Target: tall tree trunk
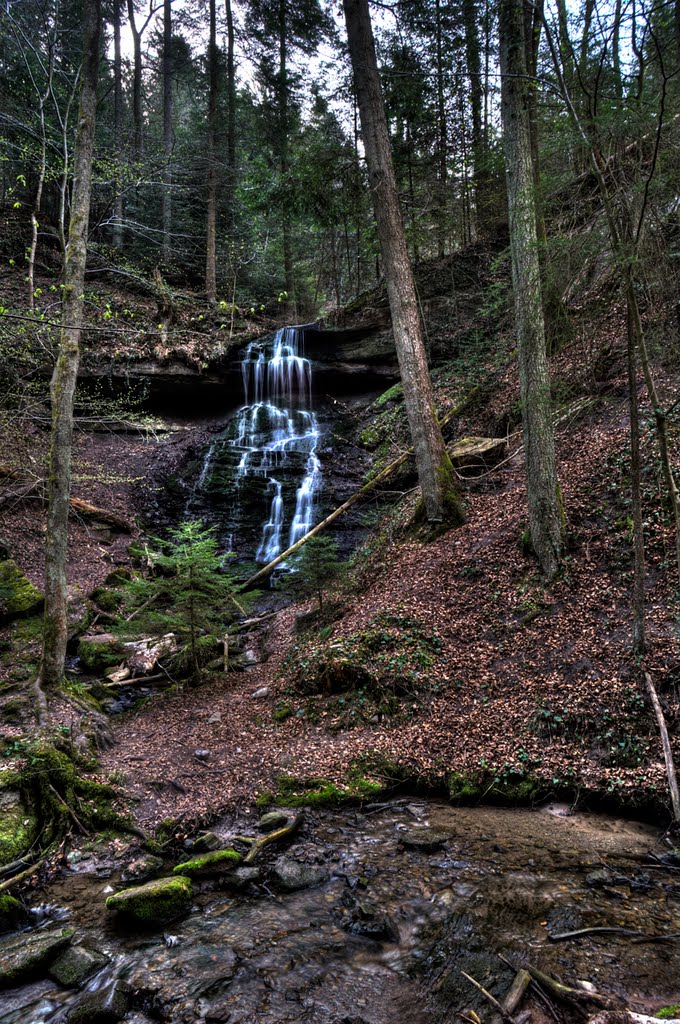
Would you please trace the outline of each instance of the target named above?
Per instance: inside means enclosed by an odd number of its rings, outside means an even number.
[[[170,256],[172,225],[172,187],[173,113],[173,66],[172,43],[172,17],[171,0],[164,0],[163,37],[163,138],[165,165],[164,170],[164,184],[162,202],[162,262],[167,265]]]
[[[633,529],[634,568],[632,644],[634,652],[642,654],[645,648],[645,561],[641,485],[640,426],[638,396],[636,342],[634,331],[634,312],[631,306],[631,293],[627,295],[628,311],[628,328],[627,351],[630,420],[630,452],[631,498]]]
[[[549,376],[545,348],[545,335],[537,241],[533,170],[531,150],[527,69],[522,0],[501,0],[499,11],[500,57],[502,81],[502,114],[506,168],[516,329],[518,337],[521,398],[522,402],[529,520],[532,543],[544,574],[549,578],[554,577],[559,567],[562,547],[563,514],[556,471]]]
[[[52,426],[49,462],[47,529],[45,551],[45,611],[43,653],[40,680],[44,687],[56,687],[63,678],[67,639],[67,588],[66,571],[73,421],[73,401],[78,371],[84,300],[83,295],[86,262],[95,126],[101,19],[100,0],[83,0],[84,36],[82,83],[74,159],[74,178],[65,268],[60,347],[51,386]]]
[[[115,248],[122,249],[123,245],[123,219],[124,207],[123,203],[122,170],[124,155],[124,150],[122,141],[123,125],[123,96],[122,73],[121,36],[122,0],[113,0],[114,82],[114,118],[115,158],[116,164],[114,178],[114,187],[115,191],[114,202],[112,240]]]
[[[470,108],[472,124],[471,149],[472,153],[475,217],[477,229],[483,232],[488,225],[488,191],[487,156],[485,150],[483,122],[483,86],[481,70],[480,45],[478,21],[478,10],[476,0],[463,0],[463,14],[465,37],[467,72],[469,76],[469,86]]]
[[[448,129],[444,89],[443,40],[441,13],[441,0],[436,0],[435,8],[436,26],[437,93],[437,114],[438,136],[437,144],[438,154],[438,185],[437,212],[437,236],[438,256],[443,257],[445,253],[448,222],[448,187],[447,183],[448,173],[447,161],[448,151]]]
[[[134,7],[134,0],[127,0],[128,19],[133,41],[133,124],[134,128],[133,141],[133,156],[136,161],[141,160],[143,152],[143,117],[142,94],[142,61],[141,42],[143,29],[137,29]]]
[[[371,193],[373,201],[408,421],[414,448],[424,514],[430,522],[445,520],[460,522],[463,518],[461,504],[454,487],[452,469],[436,417],[414,281],[409,259],[391,155],[382,91],[378,71],[368,0],[344,0],[344,11],[359,108]]]
[[[236,89],[235,66],[235,36],[232,6],[231,0],[225,0],[225,8],[227,27],[227,150],[226,157],[227,179],[227,229],[233,246],[236,218],[236,211],[235,207],[237,178],[236,157]]]
[[[279,169],[282,181],[284,198],[281,212],[284,273],[284,284],[287,295],[286,304],[287,309],[294,313],[296,309],[295,286],[293,255],[292,226],[286,196],[288,185],[287,179],[290,171],[289,152],[289,96],[286,0],[279,0],[279,64],[278,87],[278,121]]]
[[[207,182],[206,279],[206,291],[208,302],[212,303],[216,302],[216,232],[217,210],[217,172],[216,161],[218,78],[219,55],[216,38],[216,0],[209,0],[209,34],[208,57],[209,88],[208,101],[208,159]]]

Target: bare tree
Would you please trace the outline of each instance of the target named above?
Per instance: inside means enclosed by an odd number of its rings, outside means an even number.
[[[52,427],[49,461],[47,529],[45,552],[45,611],[43,653],[39,684],[48,688],[58,686],[63,677],[67,638],[67,586],[66,573],[73,423],[73,402],[79,363],[84,301],[83,291],[86,262],[97,98],[101,21],[100,0],[83,0],[84,38],[81,96],[74,156],[74,176],[65,267],[60,347],[51,385]]]
[[[344,0],[344,10],[371,189],[407,414],[414,450],[425,515],[430,522],[463,520],[462,506],[454,486],[452,469],[435,412],[413,274],[409,259],[392,160],[381,85],[378,70],[368,0]]]

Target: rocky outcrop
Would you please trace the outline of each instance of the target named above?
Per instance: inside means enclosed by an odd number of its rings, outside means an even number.
[[[73,933],[71,929],[51,932],[42,932],[30,934],[22,934],[0,943],[0,989],[11,987],[43,976],[47,968],[70,943]]]

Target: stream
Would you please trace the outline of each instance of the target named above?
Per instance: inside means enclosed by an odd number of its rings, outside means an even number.
[[[443,801],[412,797],[358,809],[307,811],[304,823],[286,847],[271,846],[257,862],[261,870],[237,893],[214,882],[195,883],[193,912],[162,930],[134,934],[122,929],[104,909],[106,895],[119,887],[118,870],[105,846],[82,850],[43,893],[40,929],[75,928],[74,942],[103,952],[110,961],[87,985],[90,992],[106,988],[115,977],[129,984],[128,1024],[150,1021],[245,1024],[395,1024],[448,1024],[472,1008],[484,1022],[491,1019],[490,1007],[461,975],[464,970],[502,1000],[512,981],[515,966],[527,961],[570,985],[585,981],[642,1013],[680,1001],[680,956],[677,942],[637,943],[614,933],[553,942],[551,936],[588,927],[620,927],[658,936],[680,931],[680,876],[652,826],[601,815],[571,812],[555,804],[540,809],[456,808]],[[84,995],[45,979],[2,993],[1,1024],[52,1024],[65,1020]],[[221,840],[257,831],[256,823],[243,816],[213,826]],[[287,892],[276,866],[278,857],[293,861],[305,887]],[[129,861],[139,854],[138,845],[121,854]],[[553,1019],[538,1011],[533,1022]]]

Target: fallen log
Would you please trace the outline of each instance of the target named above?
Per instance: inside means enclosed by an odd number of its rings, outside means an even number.
[[[676,824],[680,824],[680,796],[672,749],[664,715],[653,680],[649,672],[645,671],[644,676],[647,688],[658,723],[671,799],[674,820]]]
[[[95,519],[105,523],[125,533],[132,533],[133,526],[122,516],[115,512],[103,509],[93,505],[77,497],[70,497],[69,504],[71,511],[87,518]]]

